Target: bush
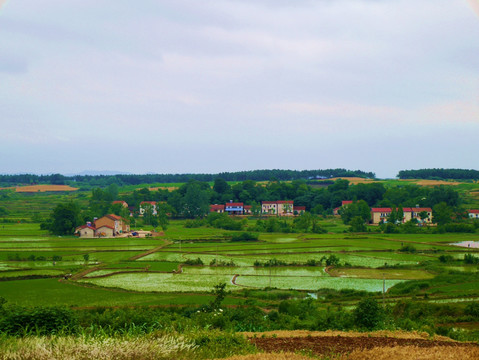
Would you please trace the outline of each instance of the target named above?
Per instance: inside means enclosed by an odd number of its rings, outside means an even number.
[[[232,234],[232,238],[231,240],[235,242],[238,241],[258,241],[259,235],[255,233],[247,232],[242,232],[240,233],[234,233]]]
[[[371,330],[379,327],[384,318],[384,311],[380,306],[375,299],[371,298],[366,298],[358,303],[358,305],[353,313],[354,317],[354,324],[359,328]]]
[[[457,233],[474,233],[476,229],[475,229],[474,225],[467,224],[463,223],[451,223],[444,225],[444,227],[446,232]]]
[[[47,335],[59,333],[74,333],[77,328],[78,322],[72,311],[66,308],[54,307],[37,307],[30,309],[19,307],[8,307],[0,320],[0,332],[18,336],[31,334],[40,335]]]

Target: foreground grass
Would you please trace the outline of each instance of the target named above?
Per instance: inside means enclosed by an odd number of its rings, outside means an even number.
[[[256,353],[256,348],[243,337],[235,334],[216,331],[197,331],[184,334],[158,332],[146,335],[131,335],[127,334],[112,336],[82,334],[78,336],[63,336],[59,335],[47,336],[34,336],[18,337],[0,336],[0,359],[25,360],[88,360],[92,359],[113,360],[133,359],[138,360],[186,359],[190,360],[209,359],[219,357],[223,358],[238,354]]]

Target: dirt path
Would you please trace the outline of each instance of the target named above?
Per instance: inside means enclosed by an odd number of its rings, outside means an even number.
[[[145,252],[134,256],[128,259],[128,260],[133,261],[137,260],[141,258],[154,253],[158,251],[171,244],[172,244],[172,242],[168,240],[165,240],[165,243],[160,246],[153,249],[151,249]]]
[[[78,280],[82,278],[90,273],[91,273],[98,270],[102,269],[102,267],[92,267],[94,268],[90,268],[75,274],[71,277],[71,280]]]
[[[410,339],[383,337],[365,337],[367,336],[355,337],[327,336],[312,336],[310,337],[260,338],[250,338],[249,341],[260,349],[266,352],[288,352],[311,351],[314,355],[321,356],[329,355],[332,353],[338,353],[342,354],[349,353],[355,350],[371,349],[377,347],[393,347],[414,346],[420,348],[442,347],[459,348],[472,348],[479,349],[479,344],[471,343],[462,343],[450,341],[444,341],[420,339]]]

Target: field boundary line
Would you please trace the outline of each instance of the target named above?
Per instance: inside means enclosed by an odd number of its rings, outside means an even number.
[[[151,249],[145,252],[134,256],[128,259],[128,260],[133,261],[137,260],[141,258],[157,252],[163,248],[171,244],[172,244],[172,242],[168,240],[165,240],[165,243],[153,249]]]

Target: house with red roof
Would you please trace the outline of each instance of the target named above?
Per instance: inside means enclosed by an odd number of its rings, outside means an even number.
[[[469,218],[475,219],[479,219],[479,210],[471,209],[469,211],[468,209],[468,214]]]
[[[401,223],[404,223],[414,219],[418,221],[418,223],[424,224],[428,224],[432,223],[432,208],[419,208],[421,207],[407,208],[407,207],[402,209],[403,211],[403,218]],[[392,208],[371,208],[371,214],[372,224],[387,223],[388,219],[392,212]],[[424,212],[427,213],[427,217],[422,220],[420,215]]]
[[[262,213],[267,215],[288,216],[294,216],[294,201],[284,200],[279,201],[262,201]]]
[[[103,226],[107,226],[113,229],[113,236],[131,231],[129,225],[125,222],[123,218],[114,214],[110,214],[95,220],[94,225],[94,226],[97,230],[97,231]]]
[[[157,215],[157,202],[153,201],[143,201],[140,203],[139,210],[140,216],[143,216],[146,211],[147,208],[150,207],[152,211],[152,215]]]
[[[333,215],[339,215],[339,210],[343,207],[348,206],[348,205],[353,203],[353,201],[351,200],[343,200],[342,203],[343,204],[339,207],[334,208],[333,211]]]
[[[306,209],[306,207],[304,206],[293,206],[293,211],[294,215],[301,215],[305,213]]]
[[[125,201],[119,200],[115,201],[113,201],[112,204],[114,205],[119,204],[124,207],[127,208],[128,208],[128,204]]]
[[[215,205],[210,205],[210,212],[224,213],[225,211],[225,205],[217,204],[213,204]]]
[[[91,225],[91,223],[88,223],[86,224],[76,228],[75,233],[76,235],[77,233],[79,237],[84,238],[94,238],[96,235],[96,228]]]
[[[242,202],[234,202],[230,201],[230,202],[225,204],[225,212],[229,215],[243,215],[244,211],[244,203]]]

